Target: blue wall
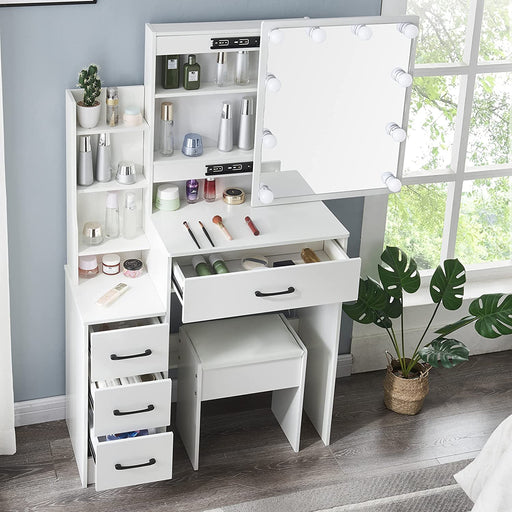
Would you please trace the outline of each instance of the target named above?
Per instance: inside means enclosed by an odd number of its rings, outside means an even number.
[[[65,153],[64,89],[75,87],[78,71],[91,62],[99,64],[104,85],[130,85],[143,83],[144,42],[144,23],[261,19],[311,16],[316,17],[375,15],[380,14],[380,0],[218,0],[214,2],[206,0],[98,0],[98,4],[0,8],[0,35],[2,44],[6,169],[9,239],[13,365],[15,400],[20,401],[65,394],[64,285],[63,267],[66,258]],[[362,199],[329,203],[353,234],[351,253],[357,251],[361,219]]]

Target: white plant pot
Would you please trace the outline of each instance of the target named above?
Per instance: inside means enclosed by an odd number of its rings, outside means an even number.
[[[77,117],[79,125],[84,128],[93,128],[98,124],[100,116],[100,104],[97,100],[93,106],[85,106],[82,101],[77,103]]]

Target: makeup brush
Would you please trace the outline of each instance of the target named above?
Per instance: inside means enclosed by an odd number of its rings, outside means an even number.
[[[213,217],[212,222],[215,224],[217,224],[228,240],[232,240],[232,237],[225,227],[222,222],[222,217],[218,215],[217,215]]]
[[[210,243],[212,247],[216,247],[215,246],[208,232],[201,221],[198,221],[201,228]]]
[[[190,228],[186,220],[185,222],[184,220],[183,224],[187,230],[193,241],[194,241],[198,248],[201,248],[196,238]]]

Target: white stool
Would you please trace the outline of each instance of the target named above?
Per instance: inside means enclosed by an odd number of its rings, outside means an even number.
[[[284,316],[279,314],[272,314],[228,319],[183,325],[180,329],[179,352],[177,426],[194,470],[199,468],[199,454],[201,402],[216,399],[268,391],[272,390],[272,410],[294,451],[299,451],[307,350]]]

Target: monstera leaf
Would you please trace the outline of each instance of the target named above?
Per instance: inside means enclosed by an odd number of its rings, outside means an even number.
[[[438,266],[431,278],[430,287],[430,294],[433,302],[437,304],[442,301],[443,306],[448,310],[456,310],[462,305],[464,288],[463,286],[466,281],[466,276],[465,269],[458,259],[450,259],[444,261],[444,269],[440,266]]]
[[[419,354],[422,360],[434,367],[439,367],[450,368],[468,360],[469,356],[469,351],[464,344],[454,339],[448,339],[440,337],[434,340],[419,351]]]
[[[357,301],[343,305],[343,310],[353,320],[363,324],[375,323],[382,327],[390,326],[390,321],[385,319],[383,313],[390,299],[379,284],[371,278],[367,278],[366,280],[360,279],[358,297]]]
[[[469,307],[469,313],[476,319],[475,330],[482,336],[488,338],[496,338],[502,335],[512,334],[512,295],[499,294],[493,294],[483,295],[479,298],[474,300]]]
[[[389,269],[378,264],[378,270],[379,276],[385,291],[394,298],[401,298],[404,292],[413,293],[418,290],[421,282],[416,263],[413,258],[409,259],[407,256],[400,248],[387,246],[381,256],[381,260],[389,266]]]

